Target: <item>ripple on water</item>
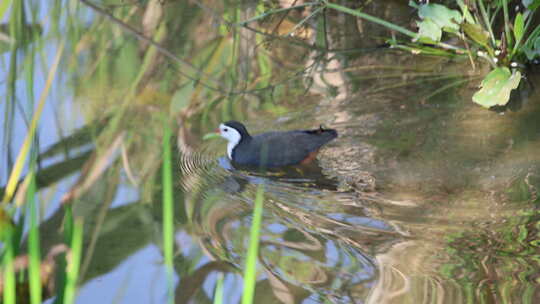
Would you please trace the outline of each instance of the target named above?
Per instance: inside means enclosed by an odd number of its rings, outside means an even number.
[[[491,130],[487,135],[474,127],[491,116],[474,110],[465,124],[454,120],[467,114],[444,114],[437,108],[404,107],[405,111],[386,111],[386,107],[396,106],[384,101],[376,106],[366,106],[362,103],[332,104],[337,124],[328,126],[337,128],[340,136],[322,149],[316,170],[260,173],[234,169],[226,158],[217,157],[224,147],[209,146],[182,157],[183,170],[187,176],[183,186],[196,228],[194,234],[203,239],[204,251],[213,257],[242,267],[247,246],[253,202],[258,185],[265,185],[264,214],[261,235],[260,259],[263,269],[263,276],[274,288],[299,299],[321,294],[337,303],[348,303],[356,299],[364,299],[366,303],[404,303],[414,298],[452,303],[461,301],[471,285],[475,287],[473,298],[492,298],[492,290],[505,288],[521,280],[522,287],[536,280],[534,262],[535,254],[530,254],[536,230],[530,216],[520,215],[535,198],[538,169],[530,164],[538,158],[523,146],[513,150],[508,140],[501,138],[491,141],[492,137],[513,134]],[[506,119],[496,116],[486,126],[499,126]],[[520,239],[519,248],[511,248],[511,239]],[[498,267],[505,267],[505,277],[497,276]],[[519,276],[517,269],[523,269],[528,275]],[[519,263],[504,254],[521,258]],[[518,289],[512,289],[512,298],[516,297]]]
[[[259,185],[264,185],[264,216],[261,231],[260,256],[265,278],[291,294],[298,291],[297,287],[319,293],[343,303],[352,301],[350,295],[343,294],[340,290],[349,289],[358,284],[368,284],[376,279],[376,268],[369,253],[375,248],[384,249],[401,237],[391,226],[369,217],[354,191],[338,191],[339,179],[326,176],[326,169],[318,166],[278,170],[264,173],[235,169],[226,158],[203,156],[212,154],[205,151],[182,157],[186,174],[191,174],[191,181],[183,183],[186,199],[197,228],[195,234],[205,241],[200,243],[206,252],[215,258],[224,259],[242,268],[248,238],[254,197]]]

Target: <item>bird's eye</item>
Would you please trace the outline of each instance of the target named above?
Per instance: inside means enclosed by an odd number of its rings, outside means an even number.
[[[226,132],[229,130],[226,128],[224,128],[223,131]]]

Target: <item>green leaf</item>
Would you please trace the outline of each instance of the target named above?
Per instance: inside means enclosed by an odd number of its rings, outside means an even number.
[[[435,23],[442,29],[451,32],[455,32],[459,30],[459,24],[462,22],[463,18],[460,12],[456,10],[452,10],[442,5],[436,4],[424,4],[426,5],[421,5],[418,11],[418,14],[421,19],[431,19]]]
[[[467,22],[461,25],[466,35],[470,38],[475,42],[482,46],[487,46],[489,39],[489,34],[480,26],[481,25],[468,23]]]
[[[533,50],[534,50],[538,53],[540,53],[540,37],[537,37],[534,43],[533,44]]]
[[[507,67],[498,67],[489,73],[484,79],[481,84],[481,89],[473,95],[473,101],[482,106],[488,108],[497,105],[505,105],[509,100],[510,94],[512,90],[518,88],[521,78],[521,74],[518,70],[511,73]]]
[[[522,38],[524,33],[524,18],[522,14],[520,13],[518,13],[515,18],[514,23],[514,36],[516,41],[521,41]]]
[[[416,22],[419,29],[416,39],[421,42],[428,43],[435,43],[440,41],[442,35],[442,31],[440,27],[434,22],[430,19],[426,19],[420,22]]]
[[[524,47],[523,49],[526,55],[528,60],[533,60],[535,57],[540,55],[540,37],[537,37],[529,46],[529,44]]]
[[[470,12],[467,5],[462,1],[464,0],[457,0],[457,3],[460,8],[462,11],[463,16],[466,22],[475,24],[476,22],[474,18]]]
[[[540,0],[533,0],[535,1],[530,1],[528,2],[533,2],[526,5],[524,6],[526,6],[528,10],[534,11],[535,10],[539,7],[540,7]]]

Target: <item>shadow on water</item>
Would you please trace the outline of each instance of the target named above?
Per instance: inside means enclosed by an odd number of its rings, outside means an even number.
[[[75,55],[80,56],[76,70],[65,68],[75,95],[65,110],[69,115],[53,111],[48,120],[76,119],[85,123],[69,129],[72,136],[59,135],[41,152],[37,181],[41,197],[48,205],[40,223],[42,255],[63,242],[66,206],[72,207],[74,215],[83,218],[85,235],[78,304],[112,300],[121,303],[164,303],[166,275],[163,265],[161,157],[160,147],[164,117],[175,118],[174,189],[175,303],[210,303],[220,274],[224,274],[225,303],[238,303],[242,293],[242,277],[257,186],[265,185],[256,288],[257,303],[534,303],[540,298],[539,231],[540,144],[539,93],[532,88],[519,106],[490,112],[470,102],[480,75],[488,70],[480,65],[473,71],[468,60],[416,56],[378,47],[389,34],[375,25],[338,12],[307,6],[242,26],[234,25],[258,14],[254,4],[237,7],[226,1],[212,6],[203,1],[149,2],[93,9],[97,21],[79,24],[75,15],[68,15]],[[337,130],[340,136],[323,147],[315,164],[260,172],[232,165],[225,156],[225,142],[218,140],[203,141],[203,136],[228,119],[243,121],[252,132],[314,128],[322,124]],[[400,1],[387,1],[384,6],[370,1],[363,9],[398,24],[410,21],[410,8]],[[53,124],[44,124],[42,134],[55,129]],[[106,17],[114,23],[104,23],[100,17]],[[132,24],[142,28],[134,33]],[[44,26],[43,33],[54,31]]]

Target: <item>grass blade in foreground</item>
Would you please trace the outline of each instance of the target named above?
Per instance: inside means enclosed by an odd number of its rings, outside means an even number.
[[[69,254],[66,281],[65,291],[64,298],[64,303],[69,304],[74,303],[80,264],[82,248],[83,236],[83,223],[81,219],[76,219],[73,227],[73,231],[72,238],[70,244],[70,250]]]
[[[20,152],[16,160],[15,165],[9,177],[5,190],[5,194],[2,202],[5,204],[10,201],[14,193],[20,176],[23,169],[24,163],[32,142],[38,122],[41,116],[46,98],[53,81],[55,77],[57,68],[63,51],[64,46],[63,41],[58,48],[57,53],[47,77],[46,83],[39,100],[37,108],[34,114],[27,134]]]
[[[216,283],[214,294],[214,297],[213,304],[222,304],[223,302],[223,288],[224,274],[222,273],[218,273]]]
[[[28,241],[29,255],[29,273],[30,299],[32,304],[38,304],[42,303],[41,272],[41,267],[40,241],[38,213],[39,213],[38,206],[35,195],[36,191],[36,186],[35,175],[33,171],[29,172],[30,184],[27,196],[27,203],[29,204],[30,212],[30,224]]]
[[[174,298],[173,273],[174,228],[173,223],[174,218],[173,199],[172,176],[171,149],[170,143],[171,139],[171,130],[167,119],[165,119],[164,127],[163,144],[162,146],[163,150],[162,183],[163,183],[163,247],[167,278],[167,303],[173,303]]]
[[[2,240],[5,245],[3,252],[2,266],[3,272],[3,304],[16,304],[16,294],[14,262],[13,234],[12,228],[1,231],[2,236]]]
[[[248,247],[244,276],[244,287],[242,299],[242,304],[249,304],[253,303],[253,299],[256,280],[256,266],[257,262],[261,223],[262,219],[263,201],[264,188],[263,185],[259,185],[256,196],[251,228],[250,232],[249,249]]]

